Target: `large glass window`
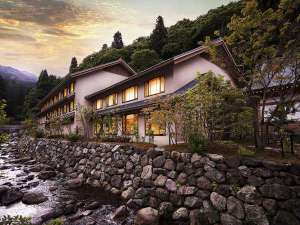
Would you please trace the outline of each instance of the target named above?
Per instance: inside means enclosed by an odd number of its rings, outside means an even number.
[[[148,81],[145,84],[145,96],[149,96],[161,93],[165,91],[165,80],[163,76],[161,76]]]
[[[94,134],[100,134],[100,133],[102,129],[102,124],[99,122],[95,122],[94,127]]]
[[[112,94],[107,97],[107,106],[112,106],[117,104],[117,94],[115,93],[116,94]]]
[[[137,133],[138,127],[138,115],[136,114],[131,114],[123,116],[123,133],[127,134],[131,134],[131,135],[135,133],[136,131]]]
[[[130,101],[136,99],[137,99],[137,93],[138,89],[137,86],[132,87],[128,88],[127,89],[123,91],[122,100],[124,102]]]
[[[158,135],[156,136],[162,135],[166,135],[166,128],[165,124],[163,125],[152,120],[151,117],[147,116],[149,117],[145,117],[145,131],[146,135]]]
[[[105,133],[108,134],[116,135],[118,131],[118,122],[116,117],[109,117],[104,120],[105,126]]]

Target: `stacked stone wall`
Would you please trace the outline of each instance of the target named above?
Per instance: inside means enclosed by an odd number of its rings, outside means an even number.
[[[86,184],[101,188],[121,196],[127,207],[136,210],[150,206],[158,211],[159,217],[165,217],[180,221],[188,221],[192,224],[237,225],[243,224],[274,225],[300,225],[300,167],[295,165],[280,164],[267,161],[236,157],[225,159],[219,155],[210,154],[202,156],[197,154],[160,151],[152,149],[148,151],[138,151],[127,145],[84,143],[74,143],[56,140],[23,138],[19,143],[19,148],[22,154],[29,155],[40,162],[48,164],[63,172],[70,178],[68,184],[75,187]]]

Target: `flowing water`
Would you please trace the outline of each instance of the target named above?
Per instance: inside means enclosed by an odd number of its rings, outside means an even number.
[[[26,163],[15,163],[11,162],[14,156],[11,153],[11,146],[16,145],[12,142],[9,146],[5,144],[0,147],[0,187],[4,185],[11,187],[15,187],[23,192],[30,191],[41,192],[48,197],[48,200],[42,203],[35,205],[26,205],[20,201],[8,206],[0,206],[0,218],[7,214],[12,216],[19,215],[32,218],[32,222],[38,224],[41,220],[41,216],[47,214],[52,210],[59,207],[67,207],[64,205],[68,204],[79,209],[78,210],[75,215],[78,215],[82,212],[84,212],[81,218],[69,224],[100,224],[104,225],[115,224],[132,224],[132,219],[128,218],[121,222],[116,222],[111,219],[111,216],[115,209],[122,204],[119,198],[98,188],[94,188],[86,186],[73,190],[67,189],[64,185],[64,178],[62,175],[58,175],[53,179],[44,181],[37,178],[37,172],[30,172],[30,167],[33,165],[28,165]],[[88,205],[93,202],[98,202],[99,208],[95,210],[85,210],[84,206]],[[69,217],[74,216],[74,214],[69,216]]]

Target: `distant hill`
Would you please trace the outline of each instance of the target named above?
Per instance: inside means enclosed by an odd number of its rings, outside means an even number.
[[[7,66],[4,66],[0,65],[0,75],[4,80],[8,81],[18,81],[26,83],[36,83],[37,81],[37,76],[29,72],[25,71],[21,71],[15,68]]]
[[[15,120],[23,120],[23,106],[25,97],[28,93],[35,85],[37,81],[37,77],[33,74],[25,71],[21,71],[15,68],[7,66],[0,65],[0,99],[5,99],[7,103],[7,107],[6,110],[9,117]]]

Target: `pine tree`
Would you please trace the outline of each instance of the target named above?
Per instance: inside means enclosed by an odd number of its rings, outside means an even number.
[[[6,93],[6,84],[4,79],[0,76],[0,100],[3,99],[5,99]]]
[[[114,39],[112,43],[112,48],[120,49],[124,47],[124,45],[122,39],[122,35],[118,30],[114,35]]]
[[[76,71],[78,66],[76,57],[72,57],[71,63],[69,69],[69,73],[72,73]]]
[[[108,49],[108,45],[107,44],[103,44],[102,47],[102,49],[100,50],[104,51]]]
[[[158,16],[156,21],[156,25],[155,28],[150,36],[150,44],[152,48],[153,49],[160,55],[161,55],[161,51],[163,47],[166,43],[167,35],[167,30],[164,24],[164,22],[162,16]]]

